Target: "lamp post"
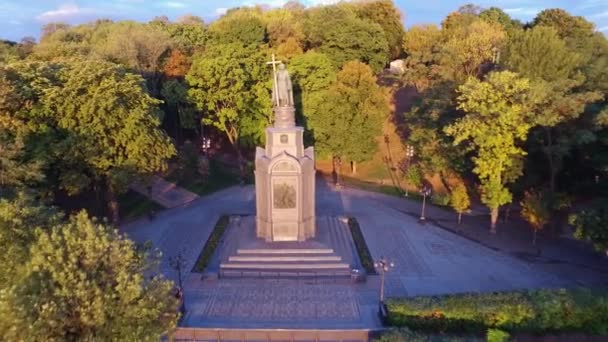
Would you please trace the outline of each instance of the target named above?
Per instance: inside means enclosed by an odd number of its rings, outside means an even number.
[[[392,267],[393,269],[395,265],[394,262],[388,260],[386,257],[382,256],[381,258],[374,263],[374,267],[380,271],[381,273],[381,277],[380,298],[380,305],[382,305],[384,301],[385,277],[386,272],[388,272]]]
[[[211,146],[211,142],[210,138],[206,137],[203,136],[201,139],[201,147],[203,151],[203,152],[206,156],[207,151]]]
[[[183,302],[180,309],[183,314],[186,310],[185,299],[182,280],[182,271],[185,266],[186,261],[181,252],[175,256],[170,258],[169,261],[170,266],[177,271],[178,275],[178,284],[179,288],[177,296]]]
[[[423,185],[421,189],[421,193],[423,196],[423,200],[421,212],[420,221],[422,223],[424,223],[426,218],[425,219],[425,215],[426,197],[431,195],[431,190],[430,186],[426,185]]]
[[[406,172],[409,171],[410,164],[412,159],[414,155],[414,147],[410,145],[407,145],[406,148]],[[405,192],[405,196],[408,197],[407,178],[406,176],[406,183]]]

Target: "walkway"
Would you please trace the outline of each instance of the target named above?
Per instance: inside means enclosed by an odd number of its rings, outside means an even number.
[[[153,176],[150,186],[140,183],[136,183],[131,186],[131,189],[149,198],[155,202],[166,208],[174,208],[191,202],[198,198],[198,195],[180,187],[173,183],[169,182],[158,176]]]
[[[387,276],[387,296],[433,295],[474,291],[486,292],[526,288],[591,286],[608,285],[607,261],[600,256],[582,252],[577,249],[562,249],[558,265],[544,259],[519,257],[506,248],[494,248],[481,238],[477,242],[465,234],[460,235],[445,229],[457,220],[454,213],[431,206],[427,215],[431,220],[425,225],[420,225],[415,214],[421,206],[418,202],[352,189],[335,192],[321,181],[317,183],[317,216],[353,216],[358,219],[372,256],[377,259],[385,255],[397,265]],[[199,274],[191,273],[186,276],[185,297],[188,313],[183,323],[188,326],[239,328],[278,328],[371,329],[380,326],[376,317],[379,283],[379,276],[370,276],[365,284],[341,283],[326,283],[229,279],[213,280],[202,280]],[[160,212],[153,221],[141,220],[120,228],[137,242],[150,241],[164,253],[160,269],[167,277],[177,280],[177,272],[168,265],[168,258],[181,254],[186,260],[185,269],[191,269],[219,216],[224,213],[233,214],[255,215],[254,186],[235,186],[192,201],[180,207]],[[467,217],[460,229],[468,234],[485,229],[486,223]],[[515,228],[506,223],[499,228],[499,236]],[[542,252],[558,248],[545,245]]]

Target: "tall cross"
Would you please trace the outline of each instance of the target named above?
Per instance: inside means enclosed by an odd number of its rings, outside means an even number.
[[[279,106],[278,81],[277,77],[276,66],[277,64],[281,64],[283,62],[275,60],[275,56],[276,55],[272,54],[272,61],[265,63],[268,65],[272,65],[273,68],[274,94],[276,105]]]

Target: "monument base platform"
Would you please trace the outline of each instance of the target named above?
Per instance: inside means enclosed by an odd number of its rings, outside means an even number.
[[[247,216],[233,219],[226,232],[216,257],[216,268],[219,277],[266,278],[360,278],[360,274],[363,273],[350,231],[345,220],[337,217],[317,217],[316,221],[317,229],[317,237],[302,242],[292,241],[271,242],[256,237],[255,217]]]

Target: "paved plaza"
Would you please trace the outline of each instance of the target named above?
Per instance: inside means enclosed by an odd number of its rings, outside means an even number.
[[[395,268],[387,274],[387,296],[415,296],[480,291],[484,292],[527,288],[564,287],[607,284],[608,274],[603,267],[583,267],[563,261],[556,267],[555,263],[526,260],[500,250],[492,249],[429,223],[422,226],[410,212],[418,210],[420,203],[353,189],[335,191],[319,180],[317,186],[317,216],[352,216],[357,218],[373,258],[387,257],[395,262]],[[202,280],[200,274],[190,273],[185,278],[185,297],[188,312],[183,321],[184,326],[259,328],[376,328],[380,323],[376,317],[379,283],[379,276],[370,276],[365,284],[355,284],[347,281],[265,280],[230,279]],[[120,228],[137,242],[151,241],[164,254],[161,270],[167,277],[177,280],[177,273],[168,266],[168,258],[180,254],[186,258],[186,269],[190,270],[220,215],[225,214],[255,215],[254,186],[237,186],[195,200],[182,206],[159,213],[152,221],[145,219],[126,225]],[[454,214],[431,206],[428,217],[456,219]]]

